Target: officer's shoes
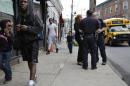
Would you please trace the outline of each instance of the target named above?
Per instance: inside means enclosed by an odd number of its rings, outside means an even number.
[[[97,67],[93,67],[90,69],[94,70],[98,68]]]
[[[85,70],[89,69],[86,67],[85,67],[81,67]]]
[[[102,65],[106,65],[106,62],[102,62]]]

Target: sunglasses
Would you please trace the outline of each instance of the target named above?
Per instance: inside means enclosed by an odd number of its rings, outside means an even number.
[[[8,27],[12,27],[12,25],[7,25]]]

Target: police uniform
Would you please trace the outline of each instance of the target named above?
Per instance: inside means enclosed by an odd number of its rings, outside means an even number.
[[[91,56],[91,67],[92,69],[96,69],[97,68],[96,65],[96,48],[97,46],[95,33],[96,31],[99,27],[98,21],[91,16],[88,16],[88,17],[82,20],[80,24],[80,28],[82,29],[84,34],[83,39],[83,47],[84,45],[83,50],[83,67],[82,65],[83,69],[87,69],[88,67],[88,50],[90,52]]]
[[[97,46],[97,56],[96,54],[97,58],[97,63],[99,59],[98,54],[98,48],[99,48],[102,59],[103,64],[102,62],[102,64],[105,65],[107,60],[106,52],[105,51],[105,47],[104,38],[104,34],[105,33],[102,32],[98,33]],[[98,19],[99,27],[101,30],[104,26],[104,24],[102,20],[100,19]]]

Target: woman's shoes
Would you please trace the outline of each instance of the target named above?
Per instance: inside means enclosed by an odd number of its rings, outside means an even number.
[[[81,62],[77,62],[77,65],[82,65],[84,63]]]

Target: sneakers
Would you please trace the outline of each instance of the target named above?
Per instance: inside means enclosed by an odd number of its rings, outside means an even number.
[[[48,51],[47,50],[46,55],[50,54],[50,51]]]
[[[29,80],[28,85],[29,86],[35,86],[36,84],[34,80]]]

